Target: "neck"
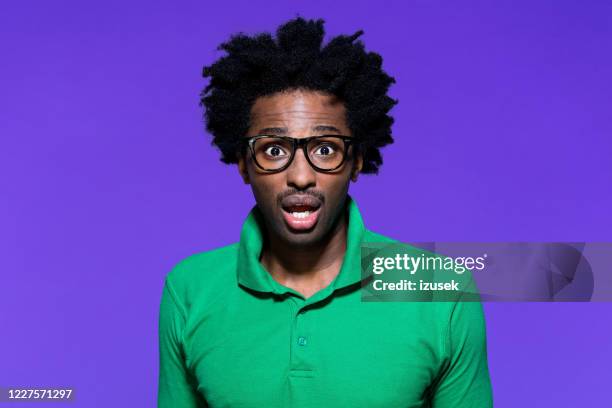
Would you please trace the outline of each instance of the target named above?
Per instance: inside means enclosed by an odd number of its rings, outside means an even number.
[[[313,245],[305,246],[298,246],[292,245],[269,234],[262,250],[261,263],[275,280],[285,286],[293,289],[307,297],[328,286],[339,273],[346,249],[348,222],[348,214],[343,211],[328,234],[319,242]]]

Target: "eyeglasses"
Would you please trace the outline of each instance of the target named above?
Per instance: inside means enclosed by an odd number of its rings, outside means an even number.
[[[309,164],[316,170],[323,172],[330,172],[339,169],[346,160],[348,148],[356,141],[352,136],[330,135],[312,136],[298,139],[287,136],[265,135],[259,135],[243,139],[244,143],[248,145],[255,163],[262,170],[268,172],[280,172],[284,170],[292,163],[297,149],[301,148]]]

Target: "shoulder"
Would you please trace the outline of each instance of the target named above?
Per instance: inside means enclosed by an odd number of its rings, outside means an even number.
[[[367,243],[382,242],[392,242],[396,243],[400,242],[398,241],[397,240],[382,234],[366,229],[364,233],[363,242]]]
[[[239,243],[234,243],[229,245],[191,255],[179,261],[166,276],[165,283],[168,288],[180,301],[187,309],[193,299],[205,297],[210,294],[221,292],[230,287],[232,281],[236,281],[236,265]]]
[[[432,271],[433,276],[423,275],[428,270],[424,269],[418,272],[418,278],[428,282],[444,283],[456,281],[460,289],[458,292],[446,290],[432,292],[432,297],[425,308],[430,316],[437,321],[442,323],[448,328],[452,320],[464,320],[480,321],[480,325],[483,325],[482,318],[483,312],[478,289],[470,269],[461,274],[449,273],[442,273],[437,269]],[[439,258],[443,255],[428,250],[423,247],[417,247],[382,234],[366,229],[363,239],[363,244],[374,243],[382,243],[399,244],[399,246],[391,245],[392,250],[406,251],[411,257],[428,257]]]

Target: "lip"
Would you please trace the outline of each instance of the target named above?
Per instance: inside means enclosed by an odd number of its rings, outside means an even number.
[[[316,225],[320,213],[321,207],[319,207],[315,210],[310,212],[306,217],[300,218],[295,217],[291,212],[289,212],[283,208],[282,211],[284,219],[289,228],[293,230],[299,231],[303,231],[312,229]]]
[[[320,199],[312,195],[306,194],[294,194],[284,198],[281,202],[282,209],[287,209],[291,207],[302,206],[312,207],[314,209],[320,208],[322,203]]]
[[[316,196],[309,194],[293,194],[286,197],[284,197],[280,204],[285,222],[290,229],[296,231],[305,231],[313,228],[317,222],[321,211],[322,201]],[[308,215],[304,217],[297,217],[293,215],[293,211],[298,212],[310,211]]]

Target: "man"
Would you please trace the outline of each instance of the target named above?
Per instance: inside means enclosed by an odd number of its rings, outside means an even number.
[[[159,323],[160,367],[158,402],[159,407],[489,407],[492,403],[487,364],[484,322],[480,302],[361,302],[360,244],[393,241],[366,229],[355,201],[348,194],[348,185],[362,173],[376,173],[382,161],[379,148],[392,142],[390,110],[396,102],[386,94],[393,79],[381,69],[381,56],[366,51],[356,35],[336,37],[323,47],[323,21],[297,18],[279,27],[275,38],[266,33],[251,37],[239,34],[219,47],[228,53],[203,71],[210,80],[202,95],[208,129],[225,163],[237,163],[241,177],[253,190],[256,204],[244,222],[239,243],[187,257],[167,275],[162,297]]]

